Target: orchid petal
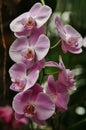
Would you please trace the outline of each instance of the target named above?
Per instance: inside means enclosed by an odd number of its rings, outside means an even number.
[[[46,88],[46,92],[49,94],[53,94],[51,93],[56,94],[56,86],[54,78],[51,74],[48,78],[48,86]]]
[[[49,50],[50,45],[50,41],[49,40],[47,36],[46,38],[46,36],[42,34],[43,35],[40,35],[34,47],[35,47],[35,50],[37,57],[38,60],[41,60],[45,57]]]
[[[22,38],[20,39],[16,39],[10,47],[9,52],[9,54],[12,60],[18,63],[20,62],[21,64],[22,58],[21,51],[27,48],[28,46],[28,42],[26,38]]]
[[[45,33],[45,26],[43,26],[41,27],[37,29],[38,28],[33,28],[32,33],[32,34],[29,38],[29,42],[31,46],[34,46],[40,35]]]
[[[65,24],[64,29],[67,34],[70,34],[76,38],[80,38],[81,36],[79,32],[74,29],[71,25],[66,25]]]
[[[24,110],[26,103],[26,102],[21,100],[22,98],[22,93],[23,92],[19,93],[14,97],[12,104],[14,111],[19,114],[24,114]]]
[[[36,107],[37,115],[38,119],[43,120],[45,120],[51,117],[55,111],[55,105],[49,97],[49,96],[43,93],[40,93],[37,98],[36,101]]]
[[[42,4],[41,3],[37,3],[33,5],[29,12],[30,14],[33,18],[36,17],[37,13],[38,15],[39,10],[42,6]]]
[[[48,6],[45,5],[43,6],[39,9],[39,11],[35,19],[37,24],[37,28],[39,28],[43,25],[45,24],[45,23],[49,18],[52,12],[51,8]]]
[[[66,93],[58,93],[57,98],[55,103],[57,107],[61,110],[67,110],[67,106],[69,99],[69,95],[66,91]]]
[[[64,26],[63,26],[61,21],[58,16],[57,18],[56,16],[55,22],[60,36],[64,39],[65,39],[65,33]]]
[[[32,68],[29,72],[29,73],[27,77],[27,84],[24,89],[24,91],[32,87],[36,82],[39,76],[39,70],[34,68]]]
[[[26,70],[26,68],[24,64],[14,64],[9,70],[10,77],[13,78],[25,76]]]
[[[46,125],[46,124],[45,120],[40,120],[35,116],[36,117],[32,117],[32,120],[36,123],[40,125]]]
[[[29,12],[25,12],[27,13],[24,13],[19,16],[13,20],[10,24],[10,29],[14,32],[20,32],[24,30],[24,25],[27,21],[27,15],[29,18],[30,13],[29,15]]]
[[[23,114],[19,114],[15,112],[15,119],[17,120],[19,120],[25,117],[24,116]]]

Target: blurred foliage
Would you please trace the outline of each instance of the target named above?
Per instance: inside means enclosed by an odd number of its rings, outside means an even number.
[[[76,84],[77,90],[73,93],[72,93],[70,97],[69,108],[66,112],[63,113],[58,111],[54,117],[47,121],[49,126],[50,126],[49,129],[52,130],[74,130],[78,129],[79,130],[85,130],[86,128],[86,48],[83,48],[83,52],[81,54],[77,55],[72,54],[68,53],[64,55],[61,49],[61,45],[60,44],[55,48],[50,50],[46,58],[46,60],[52,60],[58,62],[58,59],[59,55],[62,55],[63,60],[66,67],[74,70],[75,74]],[[7,95],[3,96],[3,74],[2,76],[3,70],[4,48],[3,47],[1,33],[0,31],[0,105],[4,105],[9,104],[11,105],[12,101],[13,98],[16,93],[9,90],[9,87],[11,83],[8,71],[9,71],[9,69],[13,63],[9,56],[9,48],[15,38],[9,28],[9,25],[12,20],[19,15],[24,12],[29,10],[34,3],[39,2],[41,1],[39,0],[2,0],[2,9],[1,7],[2,18],[3,24],[4,36],[6,44],[7,50],[6,69],[6,94]],[[81,33],[83,37],[86,36],[86,0],[45,0],[45,3],[51,7],[53,11],[53,13],[57,13],[57,15],[59,11],[61,15],[65,12],[70,12],[70,15],[69,20],[70,18],[69,24],[70,24],[74,27]],[[52,34],[48,24],[47,27],[49,29],[48,34],[50,38],[51,42],[51,46],[52,46],[60,39],[54,34],[54,30],[52,30]],[[83,107],[85,109],[85,113],[82,115],[78,115],[75,110],[80,106]],[[45,71],[45,73],[50,73],[56,71],[55,69],[51,68],[46,68]],[[28,126],[24,126],[23,130],[31,130],[33,129],[31,125],[26,125]],[[47,129],[48,130],[48,128],[44,127],[40,128],[42,127],[37,126],[35,129],[39,130],[43,129]],[[41,71],[40,76],[42,79],[44,72],[42,72]],[[3,130],[2,126],[4,125],[0,124],[0,129]],[[52,19],[51,18],[48,22],[49,25],[50,23]],[[38,80],[41,82],[41,79]],[[57,75],[56,73],[55,78]],[[1,2],[1,0],[0,0],[0,4]]]

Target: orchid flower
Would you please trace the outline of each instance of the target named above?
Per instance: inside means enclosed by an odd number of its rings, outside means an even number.
[[[10,24],[10,28],[14,33],[17,37],[26,36],[32,35],[30,34],[33,32],[34,28],[40,29],[39,28],[41,27],[46,23],[50,16],[52,12],[51,8],[50,7],[46,5],[42,5],[41,3],[37,3],[33,5],[33,6],[29,11],[22,14],[13,20]]]
[[[57,16],[55,20],[55,21],[57,29],[62,41],[62,49],[65,54],[67,51],[68,51],[75,54],[78,54],[82,52],[82,47],[81,49],[82,45],[82,37],[79,32],[78,32],[70,25],[62,25],[62,24],[59,18]]]
[[[60,85],[62,89],[62,86],[65,91],[72,90],[76,90],[75,83],[74,75],[73,71],[69,70],[71,69],[66,69],[66,68],[62,60],[61,56],[59,56],[59,64],[53,61],[51,61],[45,62],[45,66],[49,66],[52,67],[50,66],[55,67],[59,69],[60,69],[58,76],[57,85],[59,82],[59,87]]]
[[[58,65],[60,69],[60,71],[58,75],[58,81],[56,81],[60,83],[59,84],[63,85],[65,90],[67,89],[68,90],[76,90],[75,83],[74,75],[73,71],[69,70],[71,69],[66,69],[61,57],[60,55],[59,58],[59,65]]]
[[[62,89],[61,87],[62,91],[59,90],[59,86],[57,85],[55,80],[54,79],[52,75],[51,74],[48,78],[48,84],[46,88],[46,92],[51,98],[55,104],[57,108],[63,111],[63,110],[67,110],[67,106],[69,99],[69,95],[67,91],[63,91],[63,87]]]
[[[37,40],[37,37],[35,35],[29,38],[26,38],[16,39],[10,47],[9,52],[10,56],[14,62],[15,61],[17,63],[24,63],[27,67],[28,68],[32,67],[35,61],[39,61],[43,59],[45,57],[49,50],[50,45],[50,41],[49,41],[48,37],[43,34],[39,36]]]
[[[41,86],[39,84],[35,84],[33,87],[26,91],[18,93],[14,98],[13,101],[13,108],[15,112],[15,116],[17,120],[18,118],[18,120],[23,118],[24,117],[32,119],[33,121],[39,124],[43,125],[45,124],[45,120],[52,116],[55,110],[55,105],[47,94],[43,93],[42,90]]]
[[[10,87],[10,89],[14,90],[15,91],[19,91],[17,92],[22,91],[24,91],[32,87],[36,82],[38,78],[40,69],[38,66],[36,68],[35,66],[33,67],[29,70],[27,70],[25,65],[23,64],[15,64],[10,68],[9,72],[11,79],[12,83]]]

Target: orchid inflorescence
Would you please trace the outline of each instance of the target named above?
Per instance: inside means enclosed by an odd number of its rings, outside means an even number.
[[[15,118],[18,120],[25,118],[31,119],[36,123],[41,125],[45,125],[45,120],[49,119],[55,112],[56,108],[62,111],[64,111],[68,109],[69,94],[69,90],[74,90],[76,89],[76,85],[73,71],[69,69],[66,69],[61,56],[59,56],[59,63],[52,61],[47,61],[46,62],[45,57],[48,53],[50,48],[50,41],[48,37],[47,37],[45,33],[45,28],[46,30],[45,24],[50,17],[52,13],[52,11],[50,7],[46,5],[42,5],[41,3],[37,3],[33,5],[33,7],[27,12],[22,14],[15,19],[10,23],[10,28],[14,33],[14,34],[17,38],[10,47],[9,52],[11,59],[16,63],[9,69],[9,73],[11,78],[12,83],[10,87],[11,90],[18,92],[18,94],[14,97],[12,105],[15,112]],[[85,42],[79,32],[78,32],[70,25],[62,25],[61,21],[60,21],[59,17],[56,17],[55,22],[58,33],[61,39],[61,43],[63,52],[65,53],[69,52],[74,54],[78,54],[82,52],[82,46],[85,46]],[[56,81],[51,73],[48,77],[47,84],[44,88],[38,83],[39,75],[40,71],[46,67],[50,66],[48,67],[54,67],[59,69],[58,78]]]

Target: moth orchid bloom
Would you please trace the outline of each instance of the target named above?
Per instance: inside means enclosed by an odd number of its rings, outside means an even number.
[[[11,91],[12,90],[20,92],[18,91],[24,91],[30,88],[35,84],[37,80],[39,75],[39,71],[37,67],[33,66],[35,67],[33,67],[29,70],[27,70],[25,65],[23,64],[15,64],[10,68],[9,72],[11,79],[12,83],[10,87]]]
[[[63,91],[63,87],[61,92],[61,90],[59,90],[59,86],[57,85],[55,80],[54,79],[52,75],[51,74],[48,78],[48,84],[46,88],[46,92],[51,98],[55,104],[57,108],[63,111],[63,110],[67,110],[67,106],[69,99],[69,95],[67,91]]]
[[[58,76],[58,81],[56,82],[59,82],[59,85],[64,87],[64,90],[75,90],[76,89],[75,84],[74,75],[73,71],[69,70],[71,69],[66,69],[61,57],[60,55],[59,60],[59,65],[58,66],[60,69]]]
[[[59,18],[57,17],[56,16],[55,22],[57,29],[62,41],[62,49],[65,54],[67,51],[68,51],[75,54],[78,54],[82,52],[82,47],[81,49],[82,45],[82,37],[79,32],[78,32],[70,25],[65,25],[63,26]]]
[[[33,121],[39,124],[43,125],[45,124],[45,120],[52,116],[53,112],[54,114],[55,109],[55,105],[52,101],[48,95],[42,92],[42,88],[39,84],[35,84],[33,87],[28,90],[27,90],[23,92],[18,93],[14,98],[13,101],[13,108],[15,112],[15,116],[17,120],[22,118],[24,117],[32,119]]]
[[[39,36],[37,40],[35,37],[36,36],[33,36],[29,38],[25,38],[25,37],[20,39],[16,39],[10,47],[9,52],[9,54],[13,61],[15,61],[17,63],[24,63],[29,69],[32,65],[33,67],[34,62],[42,60],[46,55],[48,52],[50,46],[50,42],[48,38],[48,37],[43,34]]]
[[[39,29],[41,27],[46,23],[50,16],[52,12],[51,8],[50,7],[46,5],[42,5],[41,3],[36,3],[36,5],[35,3],[29,11],[22,14],[13,20],[10,24],[10,28],[14,33],[17,37],[24,36],[29,36],[33,30],[35,28]]]
[[[58,85],[59,83],[59,90],[61,86],[61,92],[63,87],[63,91],[74,90],[76,90],[75,84],[76,86],[74,76],[73,70],[72,72],[70,69],[66,69],[66,68],[62,60],[61,56],[59,56],[59,64],[53,61],[51,61],[45,62],[45,66],[55,67],[59,69],[60,69],[58,76],[58,80],[56,81]]]

